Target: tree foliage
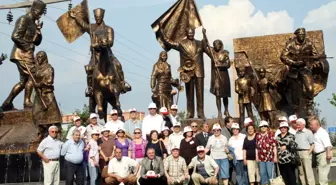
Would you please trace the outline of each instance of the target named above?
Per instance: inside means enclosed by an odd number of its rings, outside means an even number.
[[[317,102],[314,102],[313,107],[314,115],[320,119],[321,125],[323,128],[326,128],[327,126],[326,118],[325,117],[323,118],[320,117],[321,111],[319,107],[321,105]]]
[[[332,98],[330,99],[328,99],[330,103],[331,104],[336,107],[336,93],[332,93]]]
[[[183,122],[186,118],[186,112],[184,111],[179,111],[177,114],[180,120],[180,122]]]

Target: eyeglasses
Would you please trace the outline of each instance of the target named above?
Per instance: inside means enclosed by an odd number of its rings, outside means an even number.
[[[141,132],[134,132],[134,134],[141,134]]]
[[[266,126],[262,126],[259,128],[269,128]]]
[[[215,132],[220,132],[222,130],[217,129],[215,130],[213,131]]]
[[[198,125],[193,125],[190,127],[196,128],[197,126]]]
[[[51,133],[58,133],[58,131],[51,131]]]
[[[117,132],[116,134],[122,133],[125,134],[125,132]]]
[[[112,114],[112,116],[117,116],[119,114]]]

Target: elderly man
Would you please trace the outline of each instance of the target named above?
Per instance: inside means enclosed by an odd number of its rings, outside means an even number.
[[[197,150],[198,155],[193,158],[188,167],[189,169],[193,169],[192,179],[195,185],[207,184],[212,185],[216,185],[217,183],[217,175],[219,171],[219,168],[216,162],[209,156],[205,154],[205,149],[203,146],[199,146],[198,145]]]
[[[190,178],[188,170],[185,159],[179,155],[179,146],[173,146],[171,151],[171,155],[165,160],[164,164],[165,172],[167,179],[168,185],[187,185],[189,182]]]
[[[116,148],[115,153],[115,158],[113,158],[110,162],[109,161],[107,178],[105,180],[106,184],[114,185],[118,185],[122,183],[126,185],[136,185],[137,183],[137,179],[135,174],[137,174],[139,168],[139,164],[134,160],[128,157],[123,156],[122,149],[120,148]]]
[[[178,113],[178,106],[175,104],[173,104],[170,109],[170,117],[174,125],[174,123],[180,121],[180,119],[177,113]]]
[[[105,127],[109,128],[110,132],[110,135],[115,135],[116,133],[119,129],[123,129],[124,127],[124,122],[122,122],[122,121],[118,119],[118,111],[116,109],[112,109],[111,112],[111,120],[106,123],[105,126]]]
[[[37,149],[37,153],[40,157],[42,160],[43,167],[44,173],[44,184],[47,185],[58,185],[60,180],[60,165],[59,161],[61,150],[62,145],[63,143],[57,139],[58,129],[56,126],[50,126],[48,130],[49,134],[46,138],[42,140]]]
[[[205,147],[207,143],[210,136],[212,136],[212,133],[208,131],[210,130],[209,128],[209,124],[206,122],[204,122],[202,128],[202,132],[198,133],[195,137],[196,143],[199,145],[201,145]]]
[[[180,146],[181,140],[184,139],[183,133],[181,131],[181,123],[178,122],[174,124],[173,128],[173,132],[170,136],[169,134],[168,145],[168,154],[170,154],[171,149],[172,151],[173,146],[181,147]]]
[[[198,126],[197,122],[192,122],[190,126],[192,130],[193,133],[193,137],[197,137],[195,136],[199,133]]]
[[[157,113],[157,108],[155,103],[150,103],[148,107],[149,113],[149,115],[145,116],[143,120],[142,126],[142,130],[143,138],[148,140],[150,132],[153,130],[155,130],[159,132],[159,133],[162,131],[164,122],[162,116],[158,114]]]
[[[144,158],[141,162],[141,169],[140,174],[141,176],[139,180],[140,185],[157,185],[166,184],[166,178],[164,175],[165,171],[164,170],[162,158],[155,156],[155,149],[153,148],[148,148],[147,151],[147,157]]]
[[[326,130],[321,127],[320,119],[316,118],[312,118],[310,121],[310,127],[312,131],[314,134],[314,154],[316,157],[318,170],[319,182],[320,185],[327,185],[328,183],[328,175],[330,171],[330,162],[332,158],[333,155],[332,148],[329,135]]]
[[[134,139],[134,133],[133,135],[134,129],[139,128],[141,129],[142,127],[142,121],[137,119],[137,110],[134,108],[133,108],[129,110],[130,115],[130,119],[126,121],[124,126],[126,134],[129,139]]]
[[[75,125],[71,127],[68,132],[67,135],[66,139],[68,140],[72,138],[73,131],[76,129],[80,131],[81,133],[81,138],[84,138],[84,133],[86,132],[86,128],[83,126],[81,126],[81,118],[78,116],[74,116],[73,120],[74,124]]]
[[[86,131],[86,137],[87,141],[91,140],[91,135],[93,130],[102,130],[103,126],[98,123],[97,121],[98,115],[94,113],[91,113],[90,116],[90,122],[88,126],[87,124]]]
[[[296,120],[297,127],[298,129],[295,136],[295,140],[297,144],[297,150],[301,160],[301,166],[299,166],[299,175],[302,185],[306,185],[307,184],[311,185],[315,185],[314,172],[313,174],[312,163],[312,155],[314,148],[314,137],[313,133],[309,130],[305,128],[306,124],[305,120],[301,118],[300,118]]]
[[[69,139],[63,146],[61,150],[61,155],[65,157],[65,163],[64,161],[65,171],[65,177],[66,185],[73,185],[74,177],[75,174],[76,176],[76,184],[79,185],[83,185],[85,177],[83,172],[84,170],[82,163],[83,159],[84,143],[80,138],[80,134],[81,134],[79,130],[74,130],[72,135],[72,139]]]

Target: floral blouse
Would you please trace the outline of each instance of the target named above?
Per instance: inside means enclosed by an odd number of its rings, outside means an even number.
[[[274,153],[273,151],[276,146],[276,139],[275,141],[273,132],[269,132],[265,135],[260,134],[262,133],[256,133],[256,147],[258,151],[258,157],[259,161],[264,162],[273,162],[274,157]]]

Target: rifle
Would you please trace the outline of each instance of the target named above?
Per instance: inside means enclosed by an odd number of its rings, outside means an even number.
[[[292,59],[294,61],[301,61],[304,63],[300,64],[302,63],[295,64],[294,62],[294,65],[301,66],[307,66],[311,68],[313,64],[313,62],[317,61],[318,60],[332,59],[335,57],[329,57],[325,55],[308,56],[306,55],[293,55],[289,57],[291,58],[289,59]],[[304,61],[307,61],[308,64],[305,64]]]

